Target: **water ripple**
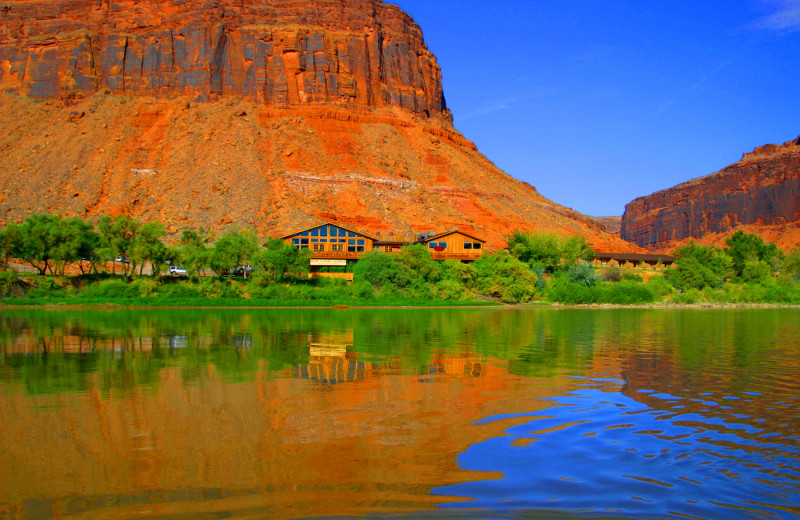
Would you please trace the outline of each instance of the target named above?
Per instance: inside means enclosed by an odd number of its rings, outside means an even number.
[[[674,405],[683,399],[671,395],[642,392],[650,399],[657,399],[669,405],[670,411],[656,409],[621,393],[582,388],[564,397],[552,400],[554,406],[534,414],[517,416],[528,421],[506,429],[505,435],[472,446],[458,458],[460,466],[468,470],[501,472],[504,477],[494,480],[461,483],[437,488],[434,493],[471,499],[441,506],[447,508],[474,508],[492,511],[558,509],[567,512],[589,511],[642,517],[658,512],[669,517],[712,519],[737,517],[795,519],[800,512],[800,450],[795,443],[761,427],[731,418],[714,416],[710,411],[720,409],[715,405],[704,408],[710,412],[683,412]],[[491,416],[480,423],[487,423],[515,416]]]

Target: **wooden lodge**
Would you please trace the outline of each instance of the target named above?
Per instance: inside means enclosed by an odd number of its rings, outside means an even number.
[[[472,261],[479,259],[483,254],[485,241],[457,230],[450,231],[422,238],[421,242],[427,246],[431,254],[432,259],[437,260],[449,260]]]
[[[316,267],[346,267],[348,260],[353,261],[358,260],[364,253],[375,250],[390,254],[399,253],[404,246],[420,244],[427,246],[433,260],[455,260],[467,262],[476,260],[482,256],[485,248],[485,241],[474,236],[455,230],[437,234],[432,232],[409,237],[404,240],[391,235],[385,239],[381,239],[329,222],[281,237],[282,241],[301,249],[308,249],[311,253],[312,276]]]

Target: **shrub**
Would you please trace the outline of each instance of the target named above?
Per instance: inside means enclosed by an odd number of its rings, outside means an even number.
[[[672,298],[672,302],[678,304],[692,304],[697,302],[702,299],[702,293],[697,288],[693,288],[682,292],[676,293]]]
[[[604,280],[610,282],[619,282],[621,279],[621,269],[617,266],[611,266],[604,269],[601,275]]]
[[[108,279],[99,283],[90,285],[81,292],[81,296],[89,298],[97,298],[101,299],[106,298],[112,299],[117,298],[135,298],[140,296],[138,288],[134,285],[129,283],[125,280],[119,279]]]
[[[354,268],[354,273],[356,278],[370,283],[377,288],[389,284],[399,287],[404,287],[411,283],[413,276],[407,266],[401,263],[397,256],[384,253],[377,251],[373,251],[363,255],[356,264]]]
[[[625,271],[621,273],[621,279],[625,281],[640,282],[644,281],[643,277],[639,274],[631,271]]]
[[[592,266],[584,262],[568,267],[568,273],[570,282],[576,284],[588,287],[595,285],[597,280]]]
[[[442,280],[436,284],[436,295],[439,299],[448,300],[459,300],[464,298],[465,294],[465,289],[463,285],[454,280]]]
[[[517,303],[530,301],[535,296],[537,280],[536,276],[528,265],[512,256],[508,251],[503,250],[491,256],[481,258],[473,263],[475,275],[472,285],[473,289],[483,295],[499,298],[506,303]]]
[[[643,284],[634,282],[623,282],[619,283],[605,285],[601,287],[601,299],[602,303],[609,303],[623,305],[641,304],[653,302],[655,299],[655,292],[649,287]]]
[[[599,288],[596,286],[588,286],[572,283],[568,283],[560,282],[552,286],[548,294],[549,301],[573,305],[578,304],[588,304],[597,303],[599,298]]]
[[[17,277],[15,272],[11,270],[4,271],[0,271],[0,297],[13,296],[20,296],[21,289],[20,289]]]
[[[653,293],[655,298],[663,298],[672,293],[674,288],[672,286],[663,275],[656,275],[652,277],[645,283],[650,289]]]

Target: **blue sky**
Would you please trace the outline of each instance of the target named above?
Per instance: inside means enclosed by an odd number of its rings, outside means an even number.
[[[800,135],[800,0],[709,0],[695,1],[563,0],[555,1],[492,0],[390,0],[414,17],[442,68],[445,99],[453,113],[455,127],[503,171],[536,187],[547,198],[591,216],[622,215],[625,204],[636,198],[718,170],[739,160],[742,154],[767,143],[781,144]]]

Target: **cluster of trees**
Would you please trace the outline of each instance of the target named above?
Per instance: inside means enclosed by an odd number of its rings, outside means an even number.
[[[485,255],[476,261],[467,264],[453,260],[440,261],[432,260],[429,252],[424,245],[405,246],[398,254],[387,254],[376,251],[368,252],[355,264],[354,271],[356,279],[363,283],[368,283],[384,297],[434,298],[448,300],[468,299],[477,294],[511,303],[524,302],[532,300],[544,279],[531,270],[529,265],[519,260],[504,250],[492,255]]]
[[[374,251],[365,253],[353,268],[357,282],[345,288],[342,281],[315,282],[319,287],[308,286],[309,249],[302,250],[274,238],[261,243],[252,230],[231,230],[217,238],[203,229],[185,230],[176,244],[167,246],[165,226],[157,222],[142,223],[125,215],[101,217],[96,224],[76,217],[36,214],[19,224],[11,224],[0,231],[0,253],[7,261],[11,257],[27,261],[42,274],[64,274],[66,267],[74,263],[83,274],[102,272],[110,265],[110,271],[144,282],[145,265],[152,265],[152,273],[161,274],[168,263],[183,266],[195,283],[208,270],[219,276],[237,272],[248,279],[250,271],[242,266],[253,266],[252,283],[231,293],[236,297],[250,293],[250,297],[296,299],[350,297],[354,299],[471,300],[483,297],[510,303],[528,302],[535,299],[572,303],[642,303],[663,299],[679,302],[717,291],[713,301],[800,301],[800,247],[785,255],[776,245],[740,231],[729,237],[725,247],[705,246],[690,242],[674,250],[675,267],[645,282],[637,273],[615,267],[596,270],[589,263],[595,254],[581,236],[562,237],[552,233],[514,233],[508,240],[509,248],[467,264],[456,261],[434,261],[424,245],[405,246],[398,255]],[[158,293],[159,280],[133,285],[111,280],[103,290],[146,295]],[[182,290],[188,295],[219,294],[233,289],[210,284],[206,288],[172,287],[169,296]],[[12,272],[0,272],[0,293],[9,294],[17,281]],[[273,283],[283,279],[295,279],[291,285]]]
[[[170,247],[165,244],[166,230],[161,222],[143,223],[126,215],[102,216],[95,226],[92,222],[75,217],[65,218],[60,215],[33,214],[20,224],[10,224],[0,231],[0,253],[7,264],[9,258],[17,258],[29,263],[43,275],[47,273],[63,275],[68,265],[76,265],[82,274],[98,273],[110,262],[112,273],[143,276],[146,265],[152,265],[152,273],[159,274],[165,269],[167,264],[184,265],[191,276],[198,276],[208,269],[219,275],[234,271],[239,267],[249,263],[260,268],[262,278],[278,278],[287,273],[308,271],[308,253],[286,245],[282,240],[274,239],[261,245],[253,231],[234,229],[216,238],[203,229],[184,231],[178,244]]]
[[[767,243],[759,236],[738,231],[726,240],[726,247],[705,246],[690,242],[677,248],[673,253],[675,259],[675,268],[667,272],[667,279],[679,290],[718,288],[727,282],[746,283],[768,283],[779,275],[790,281],[800,274],[800,248],[786,254],[773,243]]]

